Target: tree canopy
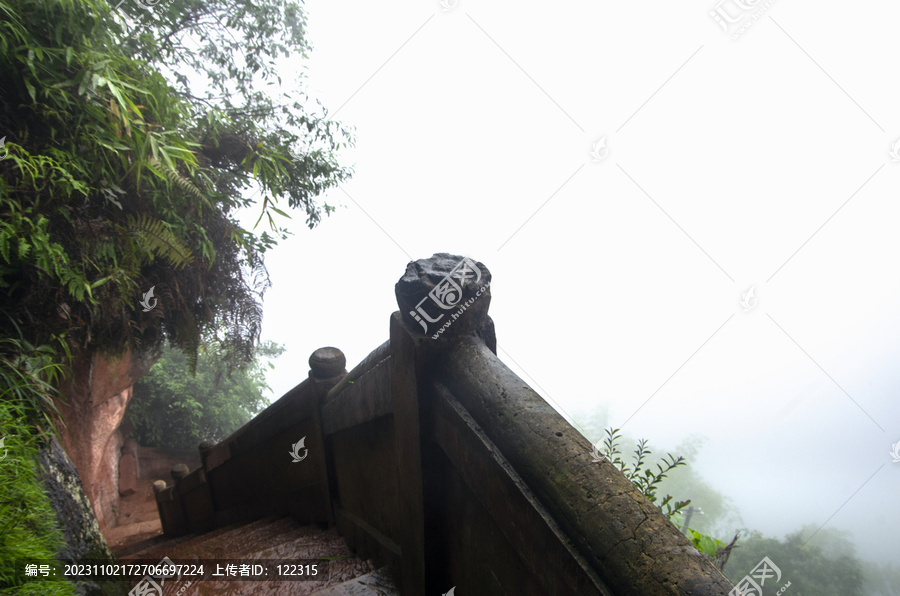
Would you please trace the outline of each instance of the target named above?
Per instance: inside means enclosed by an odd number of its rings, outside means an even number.
[[[252,364],[240,370],[227,371],[220,346],[215,342],[207,342],[200,351],[194,375],[188,370],[186,355],[182,351],[166,346],[148,374],[135,384],[133,397],[128,406],[126,418],[132,425],[132,434],[140,444],[171,450],[196,450],[198,444],[204,440],[219,442],[248,421],[269,404],[264,393],[270,389],[265,381],[265,368],[272,365],[266,361],[281,355],[283,348],[271,342],[265,342],[255,347]]]
[[[269,283],[262,256],[285,235],[275,220],[291,208],[302,211],[310,228],[334,208],[315,199],[325,190],[350,177],[351,171],[337,163],[336,152],[353,142],[351,133],[328,117],[324,107],[311,108],[298,80],[276,100],[278,59],[306,57],[305,16],[301,6],[289,0],[227,1],[172,0],[164,4],[127,0],[114,7],[101,0],[0,0],[0,219],[0,327],[7,336],[17,326],[34,345],[56,344],[60,337],[77,350],[155,349],[166,339],[194,355],[204,334],[218,335],[227,361],[248,362],[260,333],[262,293]],[[272,232],[255,233],[239,225],[236,211],[257,203]],[[141,308],[141,297],[152,287],[157,301],[153,309]]]

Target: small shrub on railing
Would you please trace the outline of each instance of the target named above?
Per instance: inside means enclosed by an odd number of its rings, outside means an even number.
[[[691,504],[691,500],[677,501],[673,502],[673,497],[667,494],[660,502],[657,493],[659,485],[669,472],[680,466],[688,465],[682,456],[675,457],[668,453],[656,465],[656,472],[646,463],[652,452],[647,446],[647,439],[640,439],[634,452],[634,460],[631,467],[619,456],[623,454],[618,446],[621,440],[620,429],[609,428],[604,430],[606,436],[603,442],[603,448],[600,453],[611,463],[617,467],[649,500],[657,506],[664,515],[677,526],[676,517],[679,522],[684,514],[684,508]],[[698,550],[714,562],[719,569],[723,569],[729,555],[737,540],[737,535],[728,546],[721,541],[692,529],[685,528],[687,537]]]
[[[623,453],[619,450],[620,434],[620,429],[605,429],[606,437],[603,442],[602,455],[614,465],[619,468],[634,485],[671,520],[677,514],[692,502],[689,500],[672,503],[673,497],[667,494],[658,505],[657,491],[659,483],[665,478],[667,473],[676,468],[687,464],[682,456],[676,458],[669,454],[662,458],[655,472],[649,467],[645,467],[647,458],[653,453],[647,447],[647,439],[641,439],[638,443],[635,453],[633,466],[629,467],[626,462],[619,457]]]

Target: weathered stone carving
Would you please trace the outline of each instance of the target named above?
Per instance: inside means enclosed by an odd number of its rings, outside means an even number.
[[[395,285],[395,293],[404,322],[414,332],[435,339],[454,337],[471,334],[481,335],[490,346],[496,345],[493,339],[493,326],[487,314],[491,298],[490,292],[491,274],[484,264],[462,256],[436,252],[432,257],[410,262],[405,273]]]

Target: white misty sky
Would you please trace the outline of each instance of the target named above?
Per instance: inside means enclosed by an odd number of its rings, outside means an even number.
[[[396,308],[393,286],[410,260],[448,251],[481,261],[493,272],[491,315],[495,320],[501,359],[567,417],[608,404],[613,425],[669,451],[695,432],[709,439],[693,464],[712,485],[734,500],[747,526],[779,537],[806,524],[853,531],[861,556],[887,562],[896,552],[900,463],[892,463],[891,444],[900,441],[900,339],[897,194],[900,166],[889,154],[900,133],[900,86],[893,58],[900,5],[885,0],[852,7],[843,2],[775,3],[736,40],[712,19],[713,0],[666,3],[459,2],[446,12],[437,1],[379,3],[307,1],[312,50],[306,85],[342,122],[356,128],[359,143],[341,159],[355,167],[355,177],[326,198],[344,207],[311,232],[298,216],[290,226],[296,234],[267,257],[273,285],[266,295],[264,337],[288,346],[269,380],[277,397],[305,378],[309,354],[322,345],[339,347],[351,368],[388,337],[388,318]],[[741,297],[751,286],[758,303],[749,313],[741,310]],[[608,156],[596,162],[589,150],[604,135]],[[720,6],[729,16],[748,18],[729,0]],[[285,83],[294,80],[295,65],[285,66]]]

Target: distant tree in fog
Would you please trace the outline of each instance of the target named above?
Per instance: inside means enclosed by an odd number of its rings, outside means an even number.
[[[756,566],[764,557],[768,557],[782,572],[782,585],[787,581],[792,582],[787,593],[791,596],[838,596],[863,595],[863,567],[855,555],[855,547],[846,532],[830,529],[817,530],[816,525],[808,525],[780,539],[768,537],[757,531],[742,534],[737,547],[732,554],[725,573],[734,582],[738,582]],[[814,534],[814,538],[807,544],[806,539]]]
[[[134,395],[128,406],[126,417],[132,425],[134,438],[143,445],[173,450],[194,450],[202,440],[220,441],[244,424],[268,405],[265,393],[269,390],[264,374],[268,360],[278,357],[285,349],[272,342],[262,342],[254,351],[253,360],[246,367],[230,370],[220,345],[212,341],[200,348],[195,375],[191,373],[187,355],[182,351],[166,346],[151,370],[134,387]]]

